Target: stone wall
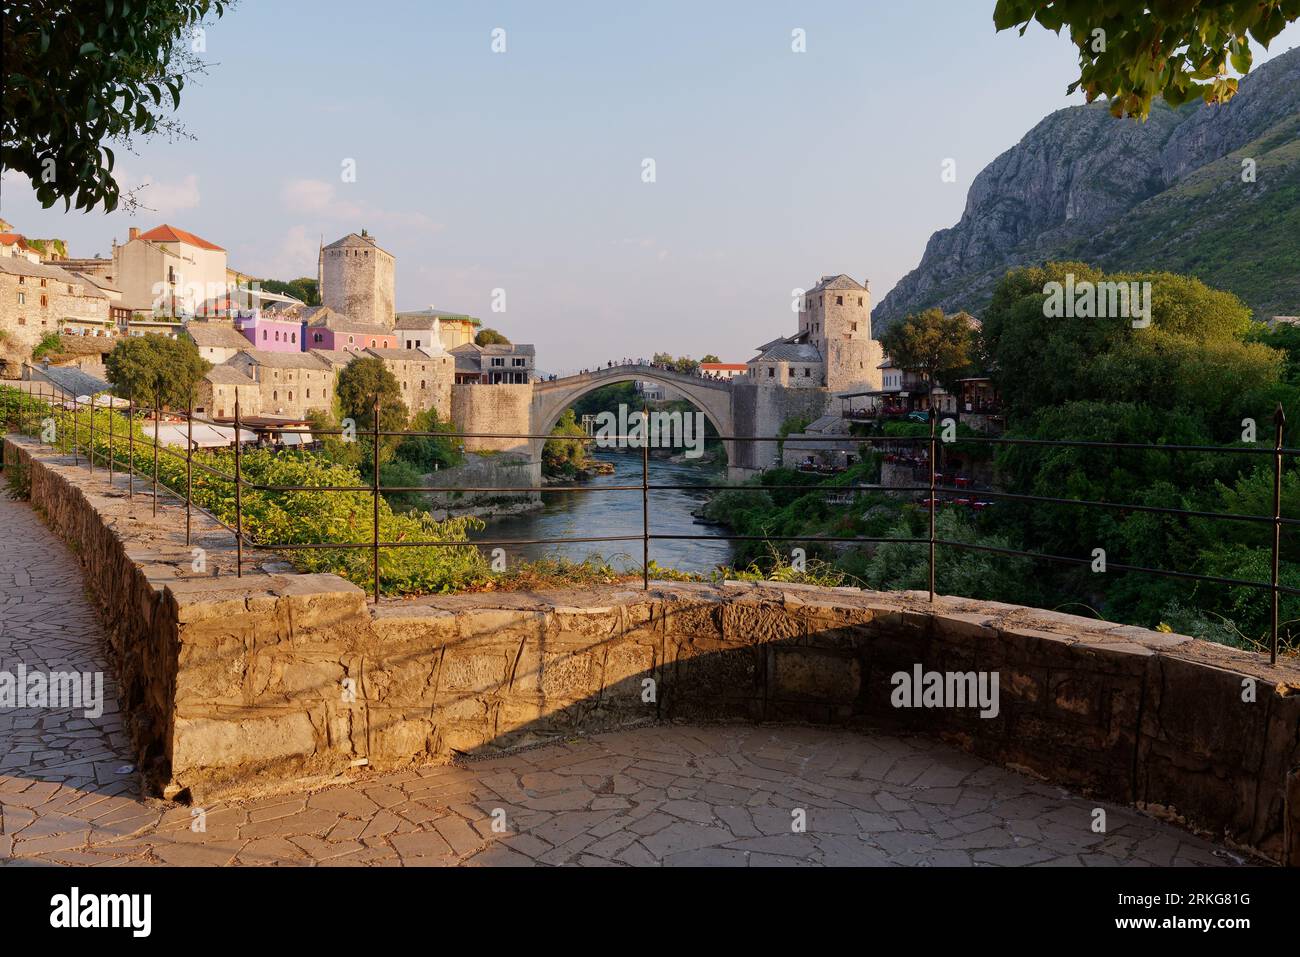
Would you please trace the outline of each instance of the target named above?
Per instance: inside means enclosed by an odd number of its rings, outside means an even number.
[[[737,435],[776,436],[783,423],[792,418],[801,418],[812,421],[825,414],[830,396],[825,389],[791,389],[758,385],[738,379],[732,383],[733,422]],[[732,481],[742,480],[775,465],[778,446],[776,441],[735,442],[735,454],[729,461],[728,479]]]
[[[79,469],[21,439],[6,444],[31,464],[33,502],[78,552],[111,631],[112,650],[146,765],[166,792],[198,796],[290,785],[303,776],[338,773],[362,763],[378,769],[496,752],[561,736],[667,720],[803,721],[934,734],[981,756],[1102,797],[1132,803],[1280,861],[1300,862],[1300,666],[1293,659],[1274,669],[1261,656],[1183,637],[1038,610],[966,599],[775,584],[658,584],[648,591],[626,586],[556,592],[439,596],[369,605],[360,589],[333,576],[285,574],[254,554],[243,579],[233,578],[221,536],[203,529],[211,570],[192,574],[173,510],[153,522]],[[976,707],[895,707],[896,675],[928,671],[998,675],[998,713],[983,718]]]
[[[482,385],[453,385],[451,398],[452,420],[458,432],[526,435],[530,433],[530,413],[534,386],[530,383]],[[529,443],[526,439],[465,438],[461,440],[469,451],[509,451],[527,454]]]

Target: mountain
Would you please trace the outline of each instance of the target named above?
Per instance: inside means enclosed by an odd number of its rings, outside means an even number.
[[[1224,105],[1189,104],[1175,110],[1159,102],[1146,123],[1112,118],[1103,102],[1063,109],[1050,115],[975,177],[960,222],[931,236],[921,261],[873,310],[873,326],[882,330],[912,312],[932,306],[977,313],[989,300],[994,284],[1010,268],[1053,260],[1081,260],[1107,270],[1167,270],[1196,276],[1213,286],[1236,292],[1260,317],[1300,313],[1300,51],[1298,47],[1256,68],[1241,81],[1239,94]],[[1254,182],[1243,182],[1243,160],[1254,160]]]

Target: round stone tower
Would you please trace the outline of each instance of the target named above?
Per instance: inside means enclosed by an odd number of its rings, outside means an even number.
[[[354,321],[379,325],[391,330],[395,322],[395,258],[378,246],[373,236],[363,229],[360,234],[352,233],[328,245],[322,246],[319,257],[318,272],[322,304],[341,313]]]

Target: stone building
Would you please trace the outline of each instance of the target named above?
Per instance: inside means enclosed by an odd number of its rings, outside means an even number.
[[[113,332],[109,298],[95,284],[55,266],[32,262],[23,256],[2,256],[0,260],[0,357],[5,363],[4,375],[17,378],[22,363],[29,360],[33,349],[47,333],[63,333],[110,336]]]
[[[215,365],[197,385],[194,414],[217,420],[233,420],[236,395],[239,401],[241,417],[261,415],[261,391],[259,385],[249,374],[229,364]]]
[[[226,362],[240,352],[253,350],[253,345],[231,323],[191,321],[185,326],[183,335],[195,343],[201,357],[214,365],[219,365]]]
[[[369,348],[391,349],[397,347],[398,336],[390,327],[358,321],[354,317],[340,313],[328,306],[302,308],[301,314],[304,325],[303,334],[306,349],[336,350],[356,352]]]
[[[805,341],[815,346],[825,365],[825,387],[832,392],[882,388],[878,366],[884,357],[879,344],[872,336],[869,289],[866,283],[860,284],[847,275],[826,275],[803,296],[799,316],[799,332]]]
[[[259,415],[304,420],[310,411],[332,412],[335,393],[336,371],[332,364],[311,353],[273,352],[251,350],[238,353],[224,365],[244,374],[257,385]]]
[[[479,319],[463,314],[447,312],[430,307],[426,310],[398,313],[395,328],[398,335],[399,347],[409,349],[423,348],[430,352],[436,338],[443,349],[448,350],[473,342],[481,323]]]
[[[817,346],[806,340],[807,336],[803,334],[785,339],[779,339],[758,347],[759,354],[747,364],[749,379],[759,386],[777,386],[787,388],[816,389],[825,388],[826,375],[824,362]]]
[[[495,344],[480,346],[471,342],[450,350],[455,358],[456,384],[516,384],[531,383],[535,368],[535,347],[530,344]]]
[[[352,233],[320,249],[318,264],[319,286],[322,304],[358,322],[393,330],[395,321],[395,258],[377,245],[374,238],[363,229],[360,235]]]
[[[190,232],[164,224],[144,233],[132,226],[126,244],[113,244],[113,269],[109,278],[121,291],[123,305],[134,312],[147,312],[158,318],[180,319],[201,310],[203,304],[223,294],[228,288],[226,250]]]
[[[432,355],[421,350],[367,348],[363,354],[381,359],[399,383],[403,400],[412,416],[432,408],[436,409],[439,419],[444,422],[450,421],[452,410],[452,388],[455,376],[455,357],[444,351]]]

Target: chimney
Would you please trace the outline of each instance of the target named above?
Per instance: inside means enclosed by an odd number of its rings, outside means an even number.
[[[139,234],[139,228],[134,226],[129,228],[129,241],[137,239]]]

